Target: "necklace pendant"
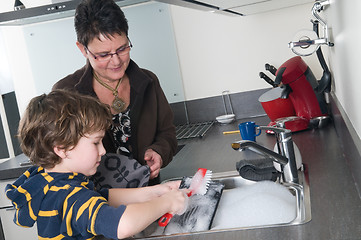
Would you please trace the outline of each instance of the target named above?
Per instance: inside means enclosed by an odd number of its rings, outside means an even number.
[[[113,101],[111,106],[113,110],[117,113],[119,113],[125,110],[124,108],[125,106],[125,102],[117,96],[116,95]]]

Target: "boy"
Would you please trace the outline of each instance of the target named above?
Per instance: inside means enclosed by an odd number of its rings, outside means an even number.
[[[43,94],[31,100],[20,122],[18,132],[22,150],[30,159],[35,166],[31,167],[13,184],[6,187],[6,195],[12,201],[16,211],[14,221],[17,225],[31,227],[37,221],[39,239],[90,239],[97,235],[101,235],[113,239],[129,237],[141,231],[165,213],[180,213],[185,210],[186,193],[178,189],[180,182],[173,182],[149,187],[129,189],[105,189],[100,193],[94,191],[94,184],[86,177],[94,174],[105,151],[102,142],[106,129],[110,126],[112,116],[107,106],[93,98],[62,90],[55,90],[47,95]]]

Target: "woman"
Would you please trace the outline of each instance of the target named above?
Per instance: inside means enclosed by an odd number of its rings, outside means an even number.
[[[172,111],[155,74],[147,70],[139,68],[130,58],[131,42],[128,36],[128,24],[123,12],[113,0],[84,0],[78,5],[75,15],[75,28],[77,36],[77,46],[87,60],[87,65],[56,83],[52,89],[67,89],[96,97],[102,102],[111,106],[113,117],[112,127],[108,130],[103,142],[108,153],[119,153],[135,159],[142,165],[148,165],[150,169],[150,185],[159,182],[159,176],[160,168],[166,166],[172,159],[177,147]]]

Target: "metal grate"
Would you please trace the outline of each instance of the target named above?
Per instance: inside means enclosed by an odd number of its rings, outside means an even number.
[[[196,123],[192,124],[180,125],[176,127],[176,136],[178,140],[185,139],[193,138],[198,137],[203,137],[213,124],[214,123],[213,121],[211,122]]]

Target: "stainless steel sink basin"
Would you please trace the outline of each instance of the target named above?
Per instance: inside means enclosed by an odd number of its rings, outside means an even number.
[[[307,174],[303,171],[299,170],[298,174],[300,183],[298,184],[283,183],[279,183],[288,189],[291,194],[295,197],[295,205],[296,212],[295,217],[293,220],[286,222],[279,222],[272,224],[255,225],[251,226],[241,227],[225,227],[218,229],[211,228],[210,230],[201,231],[193,232],[181,232],[183,233],[175,232],[173,233],[168,231],[166,236],[174,236],[194,234],[215,232],[228,231],[251,229],[260,228],[266,228],[284,226],[289,226],[303,224],[309,222],[311,219],[311,211],[310,200],[309,183]],[[247,180],[239,176],[238,171],[229,171],[231,172],[213,173],[212,180],[221,182],[224,186],[223,193],[227,191],[235,190],[257,183],[257,182]],[[150,238],[164,236],[164,229],[157,226],[157,223],[154,223],[141,233],[134,237],[137,238]]]
[[[294,195],[296,200],[295,202],[296,206],[295,207],[296,211],[295,218],[291,221],[283,223],[278,223],[266,225],[259,225],[243,227],[220,229],[215,230],[215,231],[248,229],[261,228],[296,225],[303,224],[309,222],[311,219],[311,212],[310,197],[308,177],[303,171],[299,171],[298,175],[299,175],[300,184],[279,183],[284,186]],[[240,177],[236,171],[232,172],[227,172],[215,174],[212,179],[218,181],[222,182],[225,186],[224,191],[237,188],[241,188],[245,186],[255,184],[256,182],[244,179],[245,178]],[[212,229],[208,231],[213,231]]]

